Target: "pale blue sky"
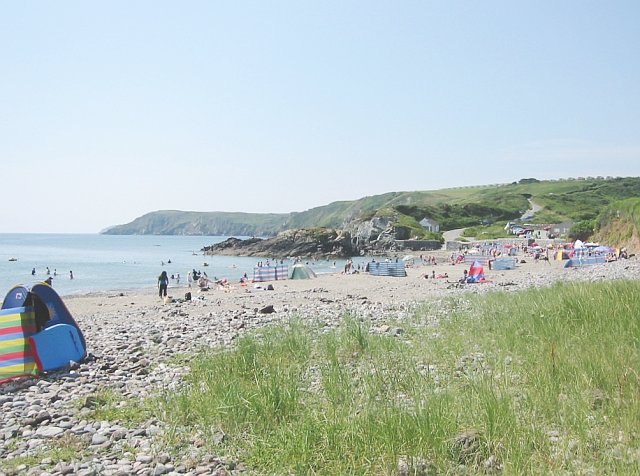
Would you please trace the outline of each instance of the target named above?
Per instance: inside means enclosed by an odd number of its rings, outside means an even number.
[[[291,1],[118,1],[100,2],[0,1],[0,154],[4,201],[0,214],[0,232],[94,232],[158,209],[210,211],[289,212],[391,191],[431,190],[455,186],[511,182],[526,177],[545,179],[585,176],[640,176],[640,2],[634,1],[482,1]]]

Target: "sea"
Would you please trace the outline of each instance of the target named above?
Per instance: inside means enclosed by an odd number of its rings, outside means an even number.
[[[69,295],[157,288],[157,278],[164,269],[171,278],[169,285],[186,285],[188,275],[193,269],[206,273],[209,278],[226,278],[231,282],[237,282],[245,273],[252,279],[254,267],[259,262],[265,263],[270,257],[207,256],[202,253],[202,248],[225,240],[227,236],[176,236],[77,234],[0,234],[0,299],[16,284],[29,285],[53,277],[52,285],[60,295]],[[346,260],[323,260],[317,261],[304,260],[317,274],[340,272]],[[294,264],[285,259],[285,264]]]

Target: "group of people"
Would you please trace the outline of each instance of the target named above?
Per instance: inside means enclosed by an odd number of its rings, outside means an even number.
[[[449,277],[448,273],[441,273],[436,275],[435,269],[434,271],[433,269],[431,275],[428,274],[430,273],[425,273],[420,276],[422,278],[427,279],[431,278],[432,279],[445,279],[449,278]],[[465,272],[466,274],[466,269]]]
[[[426,265],[433,265],[433,266],[437,265],[437,260],[435,256],[430,255],[424,256],[421,253],[420,258],[421,262]]]
[[[53,273],[51,273],[50,268],[46,267],[45,275],[48,277],[43,281],[46,283],[51,286],[52,286],[53,281],[53,277],[57,277],[57,270],[55,267]],[[36,276],[37,272],[35,266],[31,271],[31,276]],[[74,279],[73,272],[71,269],[69,272],[69,277],[72,281]]]

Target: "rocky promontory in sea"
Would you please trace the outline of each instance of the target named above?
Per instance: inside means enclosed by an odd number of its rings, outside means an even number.
[[[274,237],[262,239],[260,238],[240,239],[232,237],[220,243],[202,248],[205,254],[220,255],[266,256],[281,258],[303,256],[323,256],[346,257],[354,255],[354,248],[351,242],[351,237],[349,233],[341,232],[331,229],[313,229],[311,230],[288,230]]]
[[[324,257],[345,258],[354,256],[373,255],[398,251],[405,249],[416,250],[431,250],[440,249],[441,245],[438,240],[406,240],[388,220],[370,220],[365,222],[361,222],[349,229],[340,230],[327,228],[299,229],[287,230],[273,237],[263,239],[259,238],[240,239],[232,237],[220,243],[204,247],[202,251],[206,254],[215,255],[247,256],[265,256],[278,258],[297,257]]]

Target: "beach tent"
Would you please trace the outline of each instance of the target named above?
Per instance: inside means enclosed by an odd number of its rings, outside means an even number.
[[[471,266],[468,273],[466,283],[478,283],[487,281],[484,274],[484,270],[482,265],[479,261],[475,261]]]
[[[607,262],[606,256],[593,256],[591,257],[577,257],[571,258],[564,264],[564,268],[575,268],[588,266],[600,264],[603,264]]]
[[[51,286],[44,283],[38,283],[30,287],[19,285],[12,288],[5,297],[0,312],[0,382],[24,376],[28,376],[65,367],[72,361],[79,362],[86,356],[86,344],[83,334],[60,297]]]
[[[292,266],[289,274],[289,278],[294,280],[297,279],[308,279],[315,278],[316,274],[311,268],[304,264],[299,263]]]
[[[601,254],[605,254],[614,253],[615,249],[611,247],[602,245],[598,246],[593,249],[593,252]]]

